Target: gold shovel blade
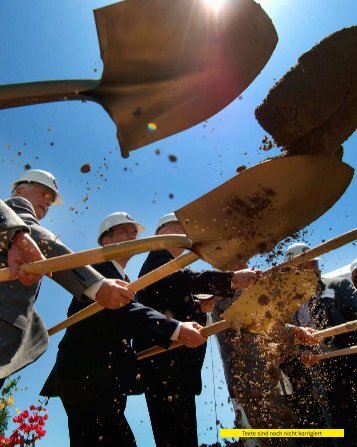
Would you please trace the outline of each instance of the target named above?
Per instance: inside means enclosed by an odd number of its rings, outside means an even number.
[[[250,332],[261,333],[266,333],[274,325],[288,323],[292,315],[298,310],[300,306],[315,294],[317,283],[317,276],[311,271],[292,268],[289,271],[284,272],[278,271],[272,272],[271,274],[245,289],[240,296],[221,316],[226,320],[238,319],[242,323],[242,327]]]
[[[118,137],[123,156],[130,151],[184,130],[208,118],[226,106],[249,86],[267,63],[278,41],[274,26],[262,8],[252,0],[226,1],[218,12],[204,0],[128,0],[95,10],[95,17],[104,69],[101,84],[89,94],[104,107],[116,124]]]
[[[323,157],[313,156],[294,156],[277,158],[266,161],[244,171],[217,188],[175,212],[187,235],[193,243],[193,252],[218,269],[237,269],[237,263],[247,260],[256,254],[270,251],[278,242],[315,220],[328,210],[342,195],[351,181],[354,170],[347,164]]]

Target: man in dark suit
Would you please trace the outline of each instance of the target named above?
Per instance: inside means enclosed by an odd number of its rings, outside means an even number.
[[[151,343],[167,347],[178,332],[178,338],[190,346],[198,346],[206,341],[197,331],[201,327],[188,322],[180,323],[176,320],[168,318],[154,310],[135,302],[116,311],[105,310],[67,329],[64,337],[60,343],[56,363],[41,392],[44,396],[59,396],[67,412],[71,447],[118,447],[130,447],[135,445],[135,440],[124,414],[128,394],[139,394],[143,392],[142,380],[131,344],[132,337],[140,336],[149,339]],[[143,227],[125,212],[116,212],[106,217],[100,226],[98,242],[103,245],[135,239]],[[126,277],[125,266],[130,257],[122,258],[95,265],[95,269],[104,275],[122,279]],[[69,316],[87,306],[89,301],[73,300],[68,311]]]
[[[201,346],[195,349],[189,350],[183,347],[143,361],[143,374],[147,387],[145,394],[155,439],[157,447],[196,447],[198,443],[196,418],[195,395],[200,394],[202,386],[201,379],[201,370],[205,353],[205,346]],[[138,293],[138,300],[145,305],[155,308],[161,312],[183,321],[194,320],[204,325],[206,321],[206,316],[202,311],[200,304],[195,299],[194,294],[210,294],[220,296],[232,296],[235,288],[242,288],[255,281],[256,273],[248,269],[237,272],[229,272],[211,271],[195,272],[187,268],[181,270],[146,288]],[[144,275],[177,257],[184,251],[179,248],[166,251],[151,252],[142,267],[139,276]],[[156,234],[185,234],[178,221],[174,213],[169,213],[160,220],[156,230]],[[153,344],[147,339],[142,339],[137,341],[138,349],[147,349]]]
[[[33,307],[38,294],[40,283],[36,282],[27,288],[19,281],[1,283],[0,288],[0,379],[3,384],[3,379],[34,361],[46,350],[48,343],[47,331],[42,320]],[[66,254],[71,252],[58,238],[39,224],[39,219],[43,218],[52,204],[61,201],[55,179],[49,172],[37,170],[31,170],[24,173],[14,185],[13,196],[5,202],[30,229],[32,238],[36,241],[45,257],[51,257]],[[133,293],[126,288],[127,283],[119,280],[107,279],[90,267],[85,267],[53,273],[53,279],[78,298],[84,294],[91,299],[96,300],[105,307],[112,308],[117,308],[124,304],[128,304],[133,297]],[[0,263],[7,263],[7,251],[3,251],[0,256]]]

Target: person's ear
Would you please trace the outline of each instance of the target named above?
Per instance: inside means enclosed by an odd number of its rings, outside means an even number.
[[[24,186],[20,185],[19,185],[14,192],[14,194],[16,194],[18,196],[24,197],[24,190],[25,190]]]

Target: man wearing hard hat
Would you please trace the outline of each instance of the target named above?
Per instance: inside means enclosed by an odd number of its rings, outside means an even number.
[[[195,394],[201,394],[201,370],[205,353],[205,345],[191,350],[181,348],[143,361],[143,373],[147,388],[145,393],[155,440],[158,447],[194,447],[198,445],[195,398]],[[204,271],[199,273],[185,268],[138,292],[138,300],[144,304],[183,321],[188,320],[194,320],[201,324],[205,324],[206,318],[199,303],[195,299],[195,294],[208,294],[220,296],[232,296],[235,288],[243,288],[256,279],[256,273],[248,269],[237,272]],[[179,256],[184,250],[180,248],[150,252],[142,267],[139,276],[142,276]],[[156,234],[185,234],[174,213],[170,213],[163,216],[159,221],[156,228]],[[145,349],[153,345],[150,339],[140,339],[138,348]]]
[[[48,343],[47,331],[40,317],[34,308],[34,304],[41,284],[37,282],[31,286],[26,287],[18,281],[1,283],[0,288],[0,375],[1,386],[6,377],[34,361],[46,350]],[[52,204],[58,204],[62,203],[56,180],[51,173],[40,170],[28,170],[13,185],[13,196],[5,202],[30,229],[32,238],[36,241],[45,257],[51,257],[71,253],[70,249],[60,242],[51,232],[40,226],[39,220],[43,218]],[[106,279],[90,267],[84,267],[61,272],[53,273],[53,279],[78,298],[84,294],[91,299],[99,302],[102,306],[114,309],[130,302],[133,297],[133,293],[127,289],[127,283],[116,279]],[[6,263],[7,254],[5,251],[0,257],[0,262]]]
[[[0,255],[3,251],[7,251],[7,262],[10,269],[10,276],[12,280],[18,279],[25,285],[30,285],[40,280],[41,275],[28,274],[20,269],[20,266],[25,263],[38,261],[45,259],[35,242],[29,235],[29,229],[25,223],[18,217],[14,211],[10,208],[0,199]]]
[[[335,447],[354,445],[357,438],[357,357],[353,355],[334,359],[328,359],[311,369],[301,369],[303,376],[310,374],[321,409],[328,428],[345,428],[344,439],[335,438],[331,439]],[[330,283],[328,287],[322,281],[318,262],[319,257],[306,262],[302,266],[312,270],[316,275],[319,281],[316,293],[308,302],[301,306],[296,315],[298,325],[309,326],[319,330],[338,325],[357,318],[357,289],[347,280],[340,280]],[[357,344],[357,338],[355,333],[337,335],[329,341],[322,344],[324,350],[345,348]],[[286,261],[310,249],[306,243],[295,243],[288,248],[285,255]],[[304,412],[301,419],[308,419],[315,415]]]
[[[141,394],[144,390],[141,377],[131,344],[133,337],[144,337],[152,343],[168,347],[172,340],[178,338],[185,344],[193,347],[204,343],[206,339],[199,334],[198,330],[201,326],[191,322],[180,323],[136,302],[115,311],[103,311],[69,328],[60,344],[56,363],[41,392],[44,396],[60,396],[67,414],[71,447],[94,447],[101,445],[108,447],[133,447],[136,441],[124,415],[127,394]],[[98,243],[103,245],[134,240],[145,228],[125,212],[116,212],[107,216],[101,223],[99,228]],[[127,256],[93,266],[106,277],[127,278],[125,267],[131,256]],[[73,298],[68,312],[71,316],[91,303],[83,297],[81,302]]]

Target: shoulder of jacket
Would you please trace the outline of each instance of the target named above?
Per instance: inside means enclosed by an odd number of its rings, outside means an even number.
[[[19,206],[30,209],[34,214],[34,209],[32,205],[29,200],[23,197],[15,196],[14,196],[5,200],[5,202],[8,206],[12,208],[12,207]]]
[[[346,279],[341,279],[343,280],[336,280],[330,283],[328,287],[338,292],[340,290],[344,290],[352,285],[350,281]]]

